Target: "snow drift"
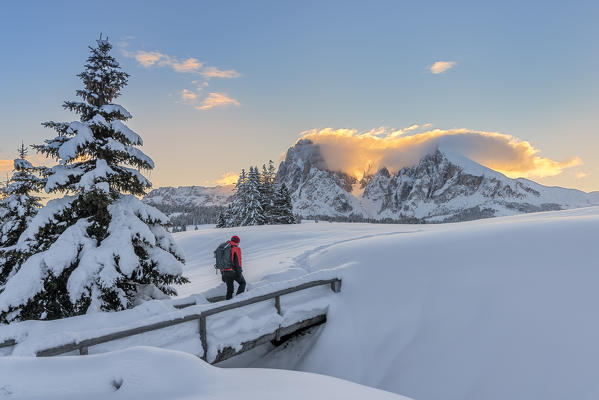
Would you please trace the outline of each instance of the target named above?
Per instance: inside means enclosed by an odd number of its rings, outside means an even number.
[[[113,398],[136,400],[193,399],[231,399],[235,398],[267,400],[272,399],[298,400],[324,398],[399,400],[406,398],[394,394],[337,379],[314,374],[277,370],[227,370],[213,367],[194,356],[179,352],[146,347],[137,347],[121,351],[95,356],[36,359],[32,358],[0,358],[0,368],[2,375],[0,382],[0,397],[20,399],[69,400],[81,399],[94,400]]]
[[[446,225],[411,234],[371,238],[339,244],[311,255],[308,262],[315,269],[346,265],[343,275],[343,290],[331,305],[327,324],[309,346],[277,351],[251,365],[294,369],[331,375],[398,393],[420,400],[482,399],[489,400],[525,400],[598,399],[597,371],[599,367],[599,319],[596,315],[599,302],[599,251],[596,242],[599,231],[599,209],[591,208]]]

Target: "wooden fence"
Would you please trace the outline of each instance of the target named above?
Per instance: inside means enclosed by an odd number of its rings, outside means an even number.
[[[40,357],[60,355],[66,353],[77,351],[82,355],[88,354],[89,347],[108,342],[132,336],[169,327],[191,321],[197,320],[199,324],[199,334],[203,352],[202,359],[207,360],[208,349],[206,320],[209,316],[264,301],[274,299],[274,305],[279,315],[282,315],[280,298],[284,295],[323,285],[330,285],[332,291],[338,293],[341,289],[341,280],[337,278],[332,279],[311,281],[292,287],[215,307],[201,312],[170,320],[146,325],[100,336],[93,338],[49,348],[39,351],[35,354]],[[326,321],[326,316],[319,315],[297,323],[288,327],[279,327],[277,331],[252,341],[244,343],[241,351],[236,352],[231,349],[225,349],[217,355],[216,362],[226,359],[263,343],[269,338],[278,339],[300,329],[315,325]],[[16,342],[13,339],[0,343],[0,348],[15,346]],[[177,305],[177,308],[183,308],[195,305],[195,303]]]

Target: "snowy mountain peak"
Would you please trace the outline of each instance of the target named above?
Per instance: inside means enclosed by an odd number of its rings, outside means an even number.
[[[513,179],[477,163],[463,156],[439,149],[422,157],[417,164],[392,173],[384,165],[374,175],[365,174],[360,181],[344,172],[328,170],[317,144],[307,140],[300,140],[287,153],[285,160],[281,163],[277,177],[278,181],[286,184],[292,193],[295,212],[307,217],[328,217],[353,220],[371,219],[410,222],[448,222],[539,211],[555,210],[599,204],[597,196],[576,190],[546,187],[524,179]]]

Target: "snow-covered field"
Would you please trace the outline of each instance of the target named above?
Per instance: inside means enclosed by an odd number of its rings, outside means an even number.
[[[319,293],[318,307],[328,308],[328,324],[277,349],[266,348],[227,363],[231,366],[267,367],[321,373],[422,400],[444,399],[599,399],[599,320],[597,316],[599,271],[599,206],[582,209],[524,215],[445,225],[393,225],[310,223],[294,226],[265,226],[218,230],[209,227],[175,234],[187,257],[186,274],[193,282],[179,289],[181,298],[197,293],[224,292],[223,284],[213,270],[213,248],[234,233],[240,236],[244,257],[244,273],[249,283],[247,296],[310,274],[342,277],[342,293]],[[30,322],[0,328],[0,340],[15,334],[24,342],[15,354],[27,354],[44,340],[59,334],[80,337],[88,330],[125,326],[141,321],[152,321],[174,311],[170,300],[149,302],[133,310],[114,314],[92,314],[68,321]],[[61,360],[34,360],[8,357],[1,360],[2,371],[25,362],[34,383],[43,362],[53,370],[76,368],[81,375],[94,374],[94,367],[78,367]],[[270,376],[263,370],[215,370],[214,374],[239,374],[231,381],[251,382],[254,375]],[[243,319],[250,328],[269,311],[257,307],[245,315],[230,315],[227,324]],[[89,363],[115,363],[125,352],[95,356]],[[179,357],[170,353],[151,353],[148,357],[155,362],[164,354],[166,365]],[[188,351],[193,345],[176,345],[177,332],[165,347]],[[213,371],[198,360],[198,370]],[[145,339],[140,344],[157,344]],[[289,386],[289,392],[302,394]],[[151,378],[147,374],[138,381]]]
[[[16,399],[73,400],[103,400],[108,399],[153,400],[231,399],[264,400],[344,399],[353,400],[371,399],[378,400],[403,400],[401,396],[338,379],[315,374],[269,369],[222,369],[214,367],[186,353],[147,347],[136,347],[129,349],[99,355],[83,357],[61,357],[37,359],[28,358],[0,359],[0,398]]]

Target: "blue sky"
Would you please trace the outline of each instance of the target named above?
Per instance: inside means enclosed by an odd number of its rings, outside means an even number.
[[[592,190],[599,190],[599,97],[599,5],[595,2],[510,1],[494,2],[311,1],[293,2],[271,1],[180,1],[22,2],[4,3],[0,21],[2,95],[0,99],[0,159],[13,159],[18,142],[37,143],[53,134],[39,125],[45,120],[72,120],[76,117],[61,110],[62,101],[74,98],[74,91],[81,86],[75,75],[81,71],[90,46],[101,32],[110,36],[123,69],[132,75],[120,101],[134,116],[128,125],[144,137],[144,149],[158,165],[150,175],[155,186],[215,183],[223,174],[279,157],[304,131],[329,127],[363,132],[380,127],[399,129],[418,124],[449,131],[462,128],[475,131],[498,132],[529,142],[538,156],[566,165],[551,176],[538,176],[538,182]],[[429,68],[438,60],[455,63],[443,73],[433,74]],[[160,58],[149,65],[148,53]],[[231,77],[210,77],[224,71]],[[190,58],[202,66],[186,65]]]

